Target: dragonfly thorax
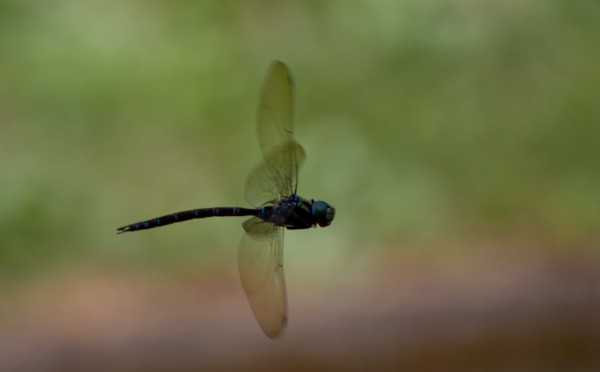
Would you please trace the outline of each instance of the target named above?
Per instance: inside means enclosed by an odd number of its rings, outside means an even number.
[[[297,195],[293,195],[290,197],[276,202],[271,206],[261,208],[258,217],[266,221],[288,229],[307,229],[317,225],[324,227],[330,225],[335,215],[335,209],[330,205],[322,201],[307,200]]]

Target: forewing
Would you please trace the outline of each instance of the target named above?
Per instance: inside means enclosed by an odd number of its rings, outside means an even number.
[[[293,140],[293,124],[292,120],[293,102],[293,83],[287,66],[282,62],[278,61],[274,61],[271,66],[267,75],[260,102],[258,117],[258,133],[261,150],[265,159],[269,158],[271,154],[287,144]]]
[[[296,193],[297,185],[298,172],[306,157],[305,152],[301,145],[294,141],[292,141],[273,152],[263,163],[253,170],[247,180],[245,191],[247,201],[256,207],[258,207],[274,200],[279,200]]]
[[[270,338],[275,338],[280,334],[287,322],[287,307],[285,283],[283,268],[283,229],[254,216],[242,224],[246,232],[243,237],[239,249],[239,255],[238,259],[241,281],[256,319],[263,330]]]

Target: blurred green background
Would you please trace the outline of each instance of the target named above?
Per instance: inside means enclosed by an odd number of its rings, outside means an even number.
[[[33,1],[0,0],[0,365],[9,368],[51,368],[181,369],[238,367],[262,368],[300,361],[304,367],[480,367],[599,366],[596,346],[600,336],[600,168],[600,2],[588,1],[320,1]],[[116,237],[116,227],[172,212],[212,206],[246,206],[243,187],[248,173],[261,159],[255,130],[258,99],[267,68],[274,58],[288,63],[296,83],[296,137],[309,154],[300,178],[300,195],[328,201],[337,208],[336,221],[326,229],[287,233],[285,254],[291,321],[282,341],[268,341],[255,323],[237,277],[236,251],[243,219],[209,219]]]

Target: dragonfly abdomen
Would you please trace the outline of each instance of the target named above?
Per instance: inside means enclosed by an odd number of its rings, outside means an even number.
[[[178,222],[181,222],[193,219],[212,217],[246,216],[258,216],[261,212],[257,209],[252,209],[232,207],[217,207],[213,208],[194,209],[171,214],[136,223],[125,226],[117,229],[119,234],[125,232],[143,230],[162,226]]]

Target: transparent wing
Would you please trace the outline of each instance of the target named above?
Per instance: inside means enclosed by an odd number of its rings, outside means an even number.
[[[288,68],[285,64],[275,60],[269,69],[261,97],[258,116],[257,127],[259,140],[264,162],[250,174],[246,187],[246,198],[250,204],[258,207],[268,202],[295,194],[297,189],[297,181],[298,171],[305,158],[304,149],[293,138],[292,108],[293,102],[293,85]]]
[[[287,305],[285,283],[283,268],[283,229],[272,224],[265,222],[259,218],[254,217],[242,223],[246,233],[243,237],[239,249],[238,263],[241,281],[256,319],[263,330],[270,338],[275,338],[280,334],[287,322]]]
[[[278,61],[274,61],[271,66],[267,75],[260,102],[258,117],[258,135],[262,153],[264,158],[268,159],[273,152],[293,141],[293,124],[292,120],[293,102],[293,83],[287,66],[282,62]]]
[[[294,141],[291,141],[274,152],[260,165],[251,173],[247,180],[245,190],[247,202],[258,208],[268,202],[291,196],[296,193],[298,172],[306,157],[305,152],[301,145]]]

